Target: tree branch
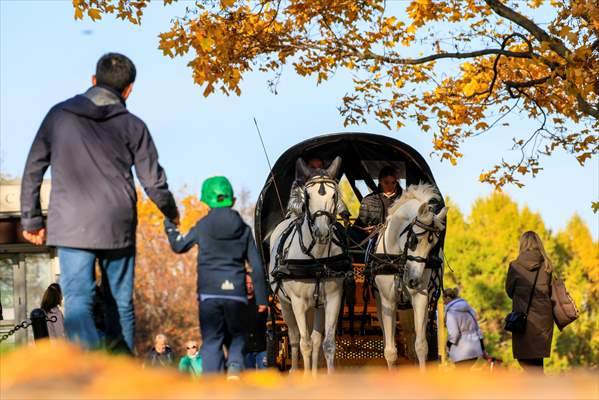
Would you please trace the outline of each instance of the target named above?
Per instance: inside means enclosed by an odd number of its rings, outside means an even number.
[[[578,93],[576,93],[577,100],[579,104],[579,106],[582,112],[588,114],[586,115],[590,115],[599,120],[599,108],[595,107],[594,107],[587,101]]]
[[[547,80],[551,78],[551,76],[547,76],[545,77],[522,82],[510,81],[504,81],[505,85],[511,88],[525,88],[534,86],[545,83]]]
[[[363,54],[359,54],[358,57],[362,59],[374,59],[389,63],[411,65],[423,64],[429,62],[441,59],[462,59],[478,57],[488,55],[501,55],[509,57],[522,58],[532,58],[532,54],[529,52],[516,52],[499,49],[484,49],[470,52],[439,53],[415,59],[403,58],[399,58],[388,56],[379,55],[369,52]]]
[[[526,30],[530,33],[540,42],[548,42],[551,49],[567,61],[571,53],[570,51],[561,40],[550,35],[531,20],[525,16],[513,10],[502,3],[498,0],[484,0],[491,8],[494,11],[499,15],[513,22]]]
[[[498,75],[497,67],[498,67],[499,60],[502,54],[498,54],[495,59],[493,66],[493,77],[490,85],[488,90],[488,94],[485,100],[485,104],[487,102],[492,94]],[[528,53],[532,54],[533,50],[532,49],[532,45],[529,40],[525,36],[518,33],[514,33],[506,37],[505,37],[501,44],[501,50],[505,50],[505,48],[510,40],[515,37],[519,37],[524,40],[527,44],[528,48]],[[485,93],[486,92],[478,93],[476,95]]]
[[[546,42],[552,50],[560,56],[570,65],[572,52],[565,46],[563,41],[555,37],[550,35],[531,20],[519,13],[506,6],[498,0],[485,0],[489,7],[499,15],[513,22],[526,30],[530,33],[540,42]],[[576,90],[576,97],[581,112],[594,118],[599,120],[599,108],[593,106],[578,92],[577,88],[572,85],[572,89]]]

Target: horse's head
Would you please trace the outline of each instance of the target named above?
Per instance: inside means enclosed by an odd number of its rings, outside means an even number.
[[[328,168],[315,170],[309,168],[303,160],[299,158],[296,165],[296,173],[304,178],[305,183],[304,188],[304,210],[314,236],[319,243],[325,243],[331,238],[331,227],[335,220],[336,209],[339,198],[338,184],[335,179],[341,165],[341,158],[337,156]]]
[[[422,281],[423,272],[431,250],[435,247],[439,240],[441,232],[445,230],[445,220],[447,212],[446,206],[436,214],[433,212],[433,208],[430,204],[425,202],[420,205],[417,215],[410,223],[406,229],[404,246],[402,250],[406,255],[406,265],[403,279],[409,288],[416,289],[421,285]]]

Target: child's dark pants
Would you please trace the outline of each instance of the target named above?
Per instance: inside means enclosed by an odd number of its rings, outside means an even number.
[[[225,365],[225,360],[223,350],[223,344],[226,336],[228,341],[228,356],[226,362],[228,374],[235,374],[243,370],[244,360],[243,354],[245,345],[246,325],[245,321],[247,305],[239,301],[226,299],[213,298],[200,301],[200,327],[202,338],[201,355],[203,363],[203,372],[208,373],[214,373],[223,372]]]

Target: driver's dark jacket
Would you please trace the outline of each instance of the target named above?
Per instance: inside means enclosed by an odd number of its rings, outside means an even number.
[[[398,185],[394,195],[389,197],[385,196],[381,191],[374,192],[364,197],[361,203],[358,217],[355,223],[356,226],[365,227],[374,226],[384,222],[388,214],[388,210],[395,200],[401,197],[402,191],[401,187]]]

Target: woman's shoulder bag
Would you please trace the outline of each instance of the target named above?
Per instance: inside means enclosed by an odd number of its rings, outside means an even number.
[[[508,314],[505,319],[504,330],[514,333],[524,333],[526,329],[527,317],[532,301],[536,286],[536,284],[541,267],[540,265],[535,275],[534,282],[530,293],[529,300],[527,305],[526,312],[518,311],[513,311]]]
[[[551,282],[551,299],[553,311],[553,318],[555,323],[561,331],[566,326],[576,320],[579,316],[579,312],[574,301],[569,294],[562,279],[554,275]]]

